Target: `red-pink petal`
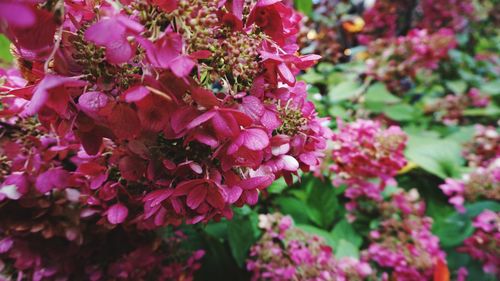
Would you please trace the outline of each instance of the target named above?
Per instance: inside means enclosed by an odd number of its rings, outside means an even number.
[[[124,222],[128,215],[128,208],[124,205],[121,203],[117,203],[109,208],[107,211],[107,217],[108,221],[112,224],[119,224]]]
[[[192,189],[187,196],[186,205],[192,209],[196,209],[205,199],[207,195],[207,187],[203,185],[201,185],[197,187]]]
[[[259,129],[248,129],[244,131],[243,130],[241,134],[244,140],[243,145],[249,149],[254,151],[258,151],[263,149],[267,147],[269,144],[269,139],[267,135],[263,130]]]

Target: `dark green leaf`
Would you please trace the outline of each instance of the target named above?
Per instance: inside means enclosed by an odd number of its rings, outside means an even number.
[[[335,188],[329,182],[323,182],[317,178],[310,176],[306,182],[308,194],[307,202],[307,206],[306,210],[309,217],[314,223],[324,229],[329,229],[332,225],[338,205],[338,200],[336,196]]]
[[[238,218],[235,217],[232,221],[227,221],[227,230],[228,240],[231,250],[232,255],[236,262],[240,267],[244,266],[245,261],[247,258],[250,247],[257,241],[259,234],[257,227],[258,223],[257,214],[253,214],[251,215]]]
[[[360,235],[356,233],[356,232],[353,227],[347,220],[343,219],[335,225],[335,226],[331,233],[336,246],[337,248],[341,240],[345,240],[351,243],[356,247],[360,247],[362,243],[362,239]]]

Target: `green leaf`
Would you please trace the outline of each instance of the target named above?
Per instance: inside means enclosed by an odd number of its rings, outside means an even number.
[[[341,240],[345,240],[351,243],[356,247],[360,247],[362,243],[362,237],[356,232],[351,224],[345,219],[344,219],[335,225],[335,226],[331,233],[331,234],[336,246],[338,246],[339,245]]]
[[[275,202],[279,207],[280,211],[284,214],[291,215],[296,223],[306,223],[308,222],[308,218],[307,214],[304,210],[307,208],[305,202],[302,201],[296,198],[288,197],[280,197],[282,198],[278,198]]]
[[[409,160],[417,164],[425,170],[441,178],[456,177],[460,175],[461,171],[460,167],[463,161],[461,154],[461,147],[458,142],[447,139],[438,139],[430,137],[410,136],[405,154]]]
[[[335,255],[338,258],[348,257],[359,258],[359,249],[353,244],[346,240],[342,239],[339,242],[338,246],[334,249]]]
[[[391,94],[384,84],[382,83],[376,83],[369,87],[365,94],[365,102],[368,103],[385,103],[387,104],[400,102],[402,100],[401,99]]]
[[[207,224],[203,231],[216,239],[224,240],[227,239],[227,233],[228,225],[226,222],[222,221],[220,222],[214,222]]]
[[[349,99],[355,96],[360,87],[359,83],[353,80],[347,80],[329,88],[328,96],[331,102],[334,103]]]
[[[10,42],[4,35],[0,34],[0,62],[5,62],[9,63],[11,62],[13,58],[10,52]]]
[[[415,114],[415,108],[407,104],[397,104],[395,105],[389,106],[384,112],[388,117],[396,121],[408,121],[413,119]]]
[[[312,0],[295,0],[295,6],[297,9],[298,10],[306,15],[311,15],[313,8],[313,4]]]
[[[472,219],[479,215],[482,212],[486,210],[490,210],[496,212],[500,212],[500,204],[499,202],[491,201],[482,201],[480,202],[476,202],[472,204],[468,204],[465,206],[467,211],[467,215],[468,215],[470,219]]]
[[[500,79],[495,79],[497,80],[490,81],[485,83],[480,86],[480,91],[490,95],[499,95],[500,93]]]
[[[451,215],[441,220],[437,220],[433,225],[433,233],[440,238],[440,242],[443,247],[454,247],[460,244],[475,231],[470,219],[466,215],[457,213],[452,213]]]
[[[273,182],[267,189],[268,192],[271,193],[278,194],[282,192],[283,190],[287,188],[287,185],[284,179],[283,178],[279,178],[279,179]]]
[[[330,229],[333,222],[338,205],[338,200],[336,196],[336,191],[329,181],[323,182],[317,178],[312,176],[307,179],[306,188],[308,192],[308,197],[306,202],[307,206],[306,211],[310,219],[317,225],[324,229]]]
[[[463,113],[464,116],[475,117],[480,117],[484,116],[489,117],[487,116],[495,117],[499,117],[500,115],[500,108],[499,108],[495,105],[491,105],[485,108],[472,108],[464,110]]]
[[[364,96],[364,107],[374,112],[384,112],[387,107],[387,105],[399,103],[401,99],[391,94],[383,83],[376,83],[369,87]]]
[[[335,242],[333,239],[332,234],[324,230],[311,225],[299,224],[297,224],[297,227],[310,234],[316,235],[319,237],[323,238],[327,244],[333,248],[335,247]]]
[[[461,80],[457,80],[453,81],[448,81],[446,82],[446,86],[452,91],[457,94],[462,94],[466,91],[467,87],[467,83],[465,81]]]
[[[317,72],[316,71],[315,69],[310,69],[304,74],[300,76],[300,79],[303,80],[308,83],[313,84],[319,83],[323,81],[324,81],[325,77]]]
[[[250,215],[239,218],[235,218],[231,221],[227,221],[227,234],[232,256],[240,267],[243,267],[249,251],[250,247],[257,241],[259,234],[257,227],[258,223],[258,219],[256,214],[252,214]]]

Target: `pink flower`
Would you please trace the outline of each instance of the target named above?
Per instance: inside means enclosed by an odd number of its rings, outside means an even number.
[[[124,16],[117,15],[112,17],[107,17],[102,19],[88,28],[85,32],[85,39],[94,43],[97,45],[106,47],[106,57],[109,62],[116,64],[124,63],[130,60],[135,54],[136,47],[130,43],[127,38],[129,36],[136,36],[143,31],[142,25]]]
[[[113,205],[107,210],[107,217],[108,221],[112,224],[120,224],[124,222],[128,215],[128,210],[127,208],[124,204],[118,203]]]
[[[3,0],[0,4],[0,21],[5,21],[8,25],[16,27],[25,28],[32,26],[36,22],[36,18],[35,14],[34,7],[30,5],[32,1],[25,1],[27,2],[19,1],[11,1]]]
[[[195,61],[188,56],[182,55],[183,45],[182,37],[178,33],[172,32],[165,32],[162,36],[153,43],[148,40],[141,39],[140,42],[146,51],[147,57],[152,66],[160,68],[169,69],[178,77],[183,77],[189,74],[195,65]]]
[[[42,107],[46,106],[61,114],[65,113],[69,102],[70,96],[66,89],[70,87],[81,87],[86,83],[75,78],[50,75],[46,75],[35,87],[30,101],[21,114],[23,116],[28,116],[36,114]]]

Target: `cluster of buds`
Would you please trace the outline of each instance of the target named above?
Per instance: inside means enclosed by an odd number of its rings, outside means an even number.
[[[483,271],[494,275],[499,279],[500,277],[500,214],[489,210],[485,210],[475,218],[473,225],[476,229],[474,234],[463,242],[463,246],[459,248],[459,251],[466,253],[483,264]]]
[[[364,260],[368,260],[374,262],[383,273],[382,280],[399,280],[403,281],[418,280],[430,280],[434,274],[444,266],[445,256],[444,252],[439,248],[439,239],[431,233],[432,219],[424,215],[425,210],[425,206],[423,202],[419,200],[419,196],[417,190],[411,190],[407,192],[400,190],[395,192],[389,200],[378,205],[382,220],[377,229],[372,231],[370,234],[371,245],[362,254]]]
[[[348,257],[338,260],[334,257],[333,252],[331,247],[327,245],[323,239],[313,235],[308,234],[294,226],[293,221],[289,216],[283,216],[279,214],[261,215],[259,219],[259,227],[263,229],[264,233],[260,240],[250,249],[250,258],[247,262],[247,268],[252,274],[252,280],[271,280],[275,281],[290,280],[318,281],[337,280],[341,281],[354,280],[368,280],[368,278],[373,277],[373,271],[367,263]]]
[[[455,36],[450,29],[441,29],[434,33],[430,34],[425,30],[417,29],[413,29],[405,36],[376,40],[371,43],[368,47],[368,52],[369,58],[366,62],[368,67],[367,74],[381,81],[385,82],[390,90],[397,93],[407,90],[409,86],[408,79],[413,80],[419,71],[430,70],[437,68],[439,62],[448,57],[448,51],[456,46]]]
[[[464,115],[464,110],[471,108],[484,108],[488,106],[490,102],[490,98],[480,93],[478,89],[472,88],[467,93],[462,95],[458,94],[449,94],[441,98],[426,108],[426,112],[434,114],[436,119],[447,125],[454,125],[461,124],[467,121],[467,119]]]
[[[362,198],[378,201],[382,199],[381,193],[387,185],[395,182],[394,177],[406,164],[406,160],[404,156],[404,150],[407,138],[406,134],[397,126],[392,126],[384,130],[379,123],[374,121],[360,119],[353,123],[345,124],[339,120],[339,130],[332,135],[332,158],[333,164],[329,167],[334,174],[333,182],[336,186],[343,184],[347,184],[346,196],[352,200],[347,206],[349,210],[353,210],[358,206],[357,201]]]
[[[150,229],[185,222],[192,224],[232,216],[232,205],[256,204],[260,191],[282,176],[290,184],[301,169],[306,172],[320,163],[329,133],[317,116],[314,105],[308,101],[305,83],[295,81],[298,72],[313,65],[319,57],[314,55],[299,56],[295,42],[301,16],[288,5],[279,1],[133,0],[120,3],[102,2],[83,2],[37,3],[30,1],[1,1],[2,9],[22,11],[25,17],[12,17],[0,12],[1,31],[11,40],[20,71],[20,77],[5,76],[6,83],[1,88],[2,114],[23,118],[36,115],[38,121],[57,135],[57,141],[67,138],[83,149],[78,151],[80,159],[64,169],[49,169],[50,174],[38,178],[39,184],[48,190],[76,185],[85,205],[98,209],[104,223],[131,224]],[[71,178],[77,173],[78,183],[62,181]],[[54,180],[54,175],[62,174],[61,180]],[[64,151],[63,144],[58,144],[58,149]]]

